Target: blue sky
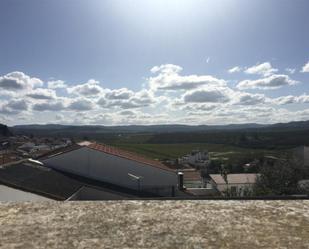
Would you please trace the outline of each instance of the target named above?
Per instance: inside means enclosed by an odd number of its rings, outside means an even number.
[[[269,123],[309,119],[309,67],[305,67],[309,60],[309,2],[305,0],[251,0],[200,1],[196,0],[130,0],[88,0],[43,1],[1,0],[0,5],[0,28],[1,32],[0,61],[0,117],[4,123],[13,124],[29,123],[124,124],[177,123],[196,124],[241,123],[250,122]]]

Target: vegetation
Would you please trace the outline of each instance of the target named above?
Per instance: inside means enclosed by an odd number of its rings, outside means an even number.
[[[216,126],[196,126],[174,125],[133,126],[73,126],[51,125],[38,125],[18,126],[12,127],[12,131],[17,134],[32,134],[36,136],[44,136],[67,137],[78,139],[82,139],[85,137],[107,143],[115,143],[119,144],[126,143],[137,144],[135,143],[152,144],[179,144],[196,143],[219,144],[231,145],[240,147],[256,149],[283,149],[292,148],[301,145],[308,145],[309,137],[309,121],[304,121],[300,122],[294,122],[283,124],[278,124],[265,126],[253,124],[236,125]]]
[[[210,153],[211,161],[205,176],[210,173],[226,175],[232,173],[260,173],[252,192],[248,189],[244,195],[268,196],[275,195],[288,195],[301,193],[298,182],[303,179],[309,179],[309,170],[304,167],[301,163],[292,158],[290,149],[302,145],[307,145],[309,138],[309,122],[301,123],[297,122],[291,126],[286,127],[286,124],[279,124],[275,127],[228,130],[229,129],[206,131],[198,130],[194,131],[194,127],[190,125],[190,132],[178,131],[182,129],[186,130],[189,127],[183,126],[175,126],[175,132],[172,132],[174,126],[152,126],[112,127],[90,126],[57,126],[59,125],[19,127],[12,129],[17,134],[41,136],[68,137],[75,141],[88,140],[93,140],[111,145],[140,154],[153,159],[160,160],[167,160],[176,159],[187,154],[196,149],[202,150],[206,150]],[[7,135],[11,133],[6,126],[0,124],[0,135]],[[303,188],[309,193],[309,188],[306,182]],[[233,196],[238,193],[231,192],[227,192],[226,195]],[[248,168],[242,167],[246,164],[250,164]],[[153,132],[153,129],[159,129],[158,132]],[[296,127],[300,125],[304,125],[302,128]],[[200,125],[197,129],[203,129]],[[268,159],[272,157],[272,161]]]
[[[219,131],[200,133],[175,133],[159,134],[155,134],[150,138],[148,139],[147,143],[164,143],[162,144],[171,143],[204,143],[223,144],[255,149],[279,149],[290,148],[301,145],[306,145],[309,140],[309,130],[285,131],[270,131],[254,130],[252,131]]]
[[[198,143],[168,144],[152,144],[118,143],[113,143],[112,145],[128,150],[142,154],[155,159],[164,159],[177,158],[184,155],[190,153],[193,149],[208,150],[213,158],[224,161],[227,157],[232,158],[246,157],[251,158],[254,156],[259,157],[265,154],[274,155],[274,156],[281,152],[280,151],[270,150],[255,149],[255,150],[243,148],[240,147],[221,144]]]
[[[2,124],[0,124],[0,138],[1,136],[6,137],[12,135],[12,134],[6,125]]]
[[[299,194],[300,190],[298,184],[299,180],[305,179],[309,177],[309,169],[303,165],[300,161],[290,157],[280,159],[276,160],[270,162],[266,160],[263,164],[260,169],[260,175],[258,178],[254,188],[254,195],[261,196],[282,195],[286,195]]]

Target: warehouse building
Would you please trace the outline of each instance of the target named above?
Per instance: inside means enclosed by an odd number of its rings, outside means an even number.
[[[0,166],[0,201],[13,201],[17,202],[24,201],[39,201],[56,200],[60,201],[71,200],[106,200],[133,199],[152,197],[157,197],[157,196],[108,183],[87,178],[63,172],[46,167],[43,163],[30,159],[28,160],[24,160]]]
[[[130,189],[159,195],[160,196],[174,196],[177,189],[177,176],[176,172],[170,169],[158,161],[145,158],[139,155],[113,147],[102,144],[85,142],[79,144],[51,154],[48,154],[38,159],[46,166],[64,172],[66,172],[83,177],[112,184]]]

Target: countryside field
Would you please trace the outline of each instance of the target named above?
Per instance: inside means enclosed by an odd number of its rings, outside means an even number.
[[[227,161],[231,163],[234,163],[247,158],[259,158],[266,155],[277,156],[287,152],[284,150],[273,150],[251,149],[221,144],[197,143],[175,144],[146,144],[124,143],[116,143],[112,146],[114,146],[137,153],[153,159],[161,160],[168,159],[175,159],[186,154],[190,153],[193,149],[208,150],[212,158],[215,159]]]

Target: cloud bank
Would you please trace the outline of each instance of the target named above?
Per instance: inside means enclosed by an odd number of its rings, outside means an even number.
[[[309,119],[309,96],[305,93],[298,95],[285,95],[274,97],[269,93],[285,87],[296,87],[302,83],[290,77],[296,73],[295,69],[288,68],[283,70],[290,73],[289,75],[281,73],[268,62],[264,62],[250,67],[231,67],[226,74],[238,73],[245,78],[234,83],[228,79],[208,74],[184,74],[182,66],[171,64],[164,64],[152,67],[147,74],[146,81],[137,91],[124,87],[112,89],[105,87],[100,81],[93,79],[79,83],[68,83],[60,79],[45,81],[37,77],[30,76],[23,72],[16,71],[0,76],[0,118],[10,124],[31,123],[97,124],[105,125],[181,123],[186,124],[218,124],[252,122],[265,123]],[[309,70],[308,62],[300,71],[305,72]],[[289,108],[295,105],[299,106],[297,110]]]

